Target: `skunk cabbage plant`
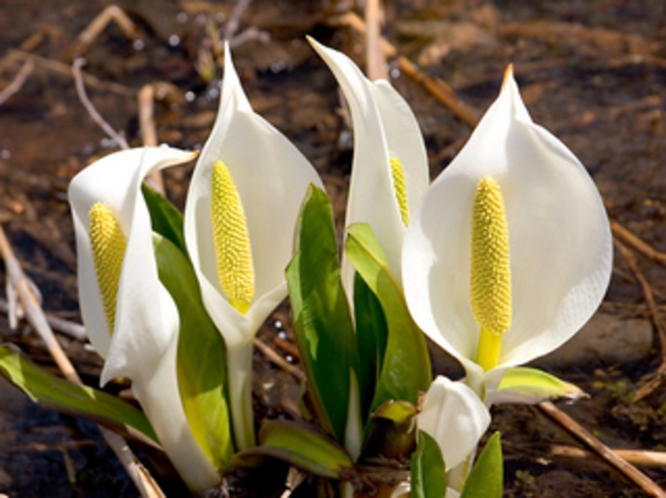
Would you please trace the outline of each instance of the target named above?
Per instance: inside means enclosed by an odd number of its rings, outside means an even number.
[[[212,132],[199,157],[190,185],[185,211],[185,237],[189,254],[198,279],[204,304],[213,321],[223,336],[226,344],[229,381],[229,394],[236,446],[241,450],[254,446],[255,440],[251,393],[251,360],[254,335],[267,317],[288,294],[284,270],[292,257],[295,228],[300,208],[309,184],[323,185],[316,171],[300,152],[277,130],[253,111],[242,89],[227,46],[225,50],[225,68],[220,107]]]
[[[406,232],[403,251],[403,282],[409,308],[416,322],[430,338],[460,361],[466,370],[468,383],[484,400],[493,394],[506,370],[552,351],[573,336],[588,320],[601,302],[609,282],[612,266],[612,241],[608,219],[598,190],[583,165],[558,139],[532,121],[520,97],[517,85],[509,67],[500,94],[482,119],[464,148],[427,190]]]

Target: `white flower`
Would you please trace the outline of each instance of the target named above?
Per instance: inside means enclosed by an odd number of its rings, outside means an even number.
[[[254,445],[255,441],[251,394],[251,360],[253,339],[256,332],[268,316],[288,294],[284,271],[292,256],[295,225],[308,184],[323,185],[315,170],[299,151],[279,132],[262,118],[253,112],[233,66],[229,49],[225,47],[225,69],[220,108],[213,130],[201,153],[191,181],[185,212],[185,236],[189,254],[197,275],[206,309],[223,336],[226,344],[232,417],[237,448],[244,449]]]
[[[464,482],[464,475],[468,471],[480,439],[490,424],[491,418],[488,409],[473,390],[461,382],[454,382],[443,376],[437,376],[424,396],[421,411],[417,416],[417,428],[433,438],[438,445],[443,457],[446,470],[447,485],[446,498],[456,498]],[[393,490],[392,497],[398,498],[407,495],[411,488],[409,483],[403,482]]]
[[[612,268],[612,241],[606,212],[596,187],[582,164],[558,139],[531,121],[509,68],[499,97],[489,109],[464,148],[426,192],[408,228],[403,249],[403,279],[408,305],[416,322],[430,338],[458,359],[467,370],[467,382],[483,397],[492,394],[507,368],[524,363],[555,349],[577,332],[596,310],[606,291]]]
[[[480,439],[488,427],[491,420],[489,411],[474,391],[466,385],[460,382],[454,382],[443,376],[437,376],[424,396],[421,412],[417,416],[417,427],[431,436],[438,444],[442,452],[447,472],[466,461],[470,455],[473,455]]]
[[[346,55],[308,39],[332,71],[343,91],[350,108],[354,131],[354,151],[345,224],[366,223],[370,225],[381,246],[386,253],[393,273],[400,278],[402,240],[412,211],[428,187],[429,179],[428,161],[422,136],[416,119],[408,105],[389,83],[383,80],[369,81]],[[353,288],[353,270],[343,255],[343,281],[348,291]]]
[[[79,173],[72,181],[69,188],[69,199],[72,207],[78,256],[78,276],[81,310],[88,334],[97,351],[106,359],[101,378],[102,385],[118,375],[132,380],[132,389],[153,427],[164,449],[185,481],[195,490],[206,489],[220,482],[220,477],[197,444],[188,426],[180,397],[176,372],[176,353],[178,341],[179,318],[175,304],[159,280],[154,254],[150,216],[140,189],[143,179],[153,171],[192,160],[195,154],[167,147],[134,149],[114,153],[95,162]]]

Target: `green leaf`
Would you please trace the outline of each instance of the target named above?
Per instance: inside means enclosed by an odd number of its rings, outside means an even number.
[[[156,442],[158,440],[149,422],[143,413],[131,405],[117,398],[102,391],[85,386],[80,386],[54,376],[43,370],[29,360],[16,348],[12,346],[0,346],[0,373],[9,381],[28,395],[34,402],[52,409],[78,416],[91,419],[113,428],[119,425],[132,427]]]
[[[444,498],[446,494],[446,485],[447,483],[445,466],[441,452],[437,443],[433,438],[423,431],[419,431],[417,448],[411,457],[411,498]]]
[[[390,269],[386,256],[368,224],[355,224],[349,227],[345,246],[349,260],[355,269],[376,296],[381,304],[388,327],[388,338],[383,362],[375,396],[372,405],[372,411],[388,400],[404,400],[416,405],[418,401],[419,390],[425,392],[431,383],[430,362],[424,335],[414,322],[407,308],[402,288]]]
[[[541,370],[524,367],[513,367],[504,374],[497,391],[493,396],[492,403],[516,403],[533,404],[548,399],[564,397],[573,400],[587,396],[581,389],[554,376]]]
[[[315,412],[323,428],[335,436],[339,442],[343,440],[346,426],[350,391],[350,368],[356,370],[356,359],[355,338],[347,299],[341,282],[336,239],[330,202],[324,191],[311,185],[306,195],[297,230],[297,251],[286,271],[289,288],[296,340],[307,377]]]
[[[363,416],[363,425],[367,422],[375,392],[377,381],[381,374],[388,336],[388,328],[380,302],[358,273],[354,275],[354,309],[357,341],[358,345],[359,367],[358,374],[361,404],[361,412]]]
[[[234,460],[251,459],[258,456],[263,457],[274,457],[288,462],[293,465],[319,476],[337,479],[348,475],[353,472],[353,461],[349,454],[338,444],[316,430],[292,421],[269,421],[264,423],[259,433],[260,446],[243,451],[237,454]]]
[[[170,293],[178,309],[180,320],[177,359],[177,370],[179,389],[188,423],[199,446],[215,468],[222,469],[226,467],[234,451],[232,440],[228,405],[226,394],[226,366],[224,341],[212,322],[203,305],[197,280],[190,262],[178,248],[166,238],[154,233],[153,241],[160,280]]]
[[[500,436],[500,432],[495,432],[490,438],[487,443],[468,477],[460,498],[501,498],[503,489],[503,463]]]
[[[183,232],[183,216],[169,201],[160,194],[149,187],[144,183],[141,187],[144,198],[150,214],[152,229],[156,232],[172,242],[185,254],[187,254],[186,245]]]

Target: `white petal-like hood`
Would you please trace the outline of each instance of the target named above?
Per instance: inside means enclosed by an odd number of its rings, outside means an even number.
[[[481,437],[489,426],[491,420],[489,411],[474,391],[466,385],[460,382],[454,382],[443,376],[438,376],[434,381],[425,395],[421,411],[418,416],[418,428],[433,437],[440,447],[447,471],[459,465],[474,453]]]
[[[397,201],[389,162],[391,157],[398,157],[403,167],[408,206],[411,212],[427,188],[429,182],[428,161],[422,136],[416,118],[405,101],[387,81],[380,80],[373,82],[367,79],[356,65],[346,55],[322,45],[310,38],[310,43],[330,68],[342,89],[350,108],[354,131],[354,152],[346,217],[346,226],[356,223],[368,223],[385,251],[394,274],[400,279],[401,250],[405,229]],[[352,270],[343,256],[343,277],[347,289],[351,289]]]
[[[427,191],[408,229],[403,250],[403,281],[409,307],[417,323],[433,340],[463,363],[469,375],[478,376],[482,371],[475,361],[480,328],[473,314],[470,302],[470,251],[472,207],[477,184],[483,177],[490,177],[497,182],[504,199],[509,238],[512,291],[512,324],[503,336],[498,368],[521,364],[552,351],[576,333],[595,311],[605,294],[612,268],[612,241],[607,216],[596,186],[581,163],[557,138],[531,121],[512,75],[509,70],[500,95],[486,113],[464,148]]]
[[[102,384],[117,376],[129,377],[135,395],[151,423],[163,447],[179,473],[192,489],[203,490],[218,484],[221,478],[198,446],[188,426],[179,392],[176,364],[179,324],[177,309],[170,295],[159,281],[156,261],[154,256],[150,216],[141,192],[142,181],[151,172],[195,159],[196,154],[166,147],[146,147],[113,153],[85,168],[72,181],[69,188],[69,197],[72,207],[77,246],[79,292],[83,319],[90,338],[98,352],[106,359],[101,378]],[[110,208],[120,225],[126,239],[126,246],[118,288],[114,330],[109,332],[95,271],[89,233],[89,212],[96,202],[102,202]]]
[[[177,314],[174,318],[175,305],[159,281],[153,251],[150,217],[140,190],[142,180],[153,171],[192,160],[196,154],[167,147],[146,147],[113,153],[99,160],[82,170],[71,182],[68,193],[72,209],[76,236],[78,263],[78,278],[81,310],[88,334],[96,350],[107,360],[102,376],[102,384],[115,376],[133,377],[136,366],[145,363],[147,351],[156,358],[163,353],[177,329]],[[89,234],[89,211],[96,202],[103,202],[111,208],[120,224],[127,241],[117,301],[115,328],[112,341],[105,318],[101,296],[96,277]],[[143,296],[156,296],[152,305],[148,310]]]
[[[203,303],[216,326],[223,336],[227,347],[227,366],[229,374],[229,395],[237,448],[244,449],[254,445],[254,421],[252,413],[251,376],[252,341],[256,332],[268,316],[288,294],[285,269],[292,257],[295,228],[305,194],[311,182],[323,189],[322,181],[312,166],[287,138],[252,110],[233,65],[229,48],[225,45],[225,69],[220,108],[213,130],[200,155],[190,185],[185,211],[185,237],[188,251],[200,285]],[[228,169],[244,209],[254,269],[254,296],[245,315],[231,305],[219,282],[211,213],[212,172],[216,161],[222,161]]]
[[[228,343],[248,341],[267,316],[288,295],[284,271],[292,256],[294,228],[308,184],[314,183],[322,188],[322,182],[314,169],[303,155],[276,129],[253,111],[242,89],[227,47],[225,68],[220,109],[212,132],[201,153],[190,185],[185,212],[185,233],[188,249],[201,286],[204,304]],[[229,304],[218,281],[216,259],[211,224],[211,180],[213,164],[220,160],[228,167],[239,193],[245,211],[255,269],[255,296],[246,315],[241,314]]]

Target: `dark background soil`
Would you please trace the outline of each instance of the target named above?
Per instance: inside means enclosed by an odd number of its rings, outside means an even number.
[[[512,62],[531,116],[567,144],[589,169],[604,198],[610,216],[656,249],[666,251],[666,125],[663,118],[666,81],[666,4],[660,0],[571,0],[527,1],[397,0],[386,3],[385,36],[426,73],[449,82],[465,102],[481,113],[496,96],[506,64]],[[40,288],[48,313],[78,321],[74,242],[66,194],[67,182],[88,162],[117,148],[90,118],[77,97],[69,68],[79,34],[110,1],[3,0],[0,6],[0,91],[11,83],[30,54],[40,57],[20,90],[0,105],[0,220],[25,270]],[[174,98],[155,107],[158,141],[186,148],[199,148],[206,138],[217,107],[219,68],[210,82],[196,68],[211,45],[210,32],[221,30],[236,4],[231,2],[137,0],[119,4],[139,26],[137,42],[127,39],[116,25],[109,25],[83,53],[87,61],[84,71],[98,79],[86,85],[90,98],[103,117],[133,145],[141,145],[137,113],[137,92],[143,85],[163,80],[175,85]],[[352,1],[253,1],[241,17],[240,32],[252,26],[271,35],[268,44],[253,40],[234,49],[234,59],[253,107],[294,141],[322,174],[341,221],[351,157],[350,136],[340,113],[335,81],[304,40],[307,34],[350,55],[363,67],[363,37],[348,27],[331,24],[334,13],[352,7]],[[136,491],[91,424],[38,407],[0,380],[0,493],[16,496],[136,496]],[[552,456],[552,444],[580,445],[533,406],[495,406],[493,428],[502,430],[506,463],[505,496],[643,496],[636,486],[598,460],[575,460]],[[613,448],[666,450],[666,388],[660,387],[640,403],[630,403],[631,395],[660,363],[660,345],[656,335],[652,349],[642,357],[604,359],[550,369],[587,391],[592,398],[560,407]],[[413,107],[425,134],[433,177],[454,157],[471,129],[391,63],[392,82]],[[614,276],[602,310],[620,323],[619,333],[631,338],[633,329],[621,326],[628,317],[653,321],[640,286],[624,260],[617,255]],[[257,401],[264,415],[294,414],[295,383],[258,353],[255,364]],[[0,340],[15,343],[42,365],[54,370],[42,345],[26,325],[12,332],[0,316]],[[297,356],[290,346],[287,313],[282,309],[261,332],[261,338],[283,356]],[[101,361],[78,342],[62,338],[67,351],[88,384],[96,385]],[[638,267],[653,289],[660,316],[666,311],[666,270],[654,261],[638,255]],[[185,168],[167,175],[168,195],[182,206],[189,170]],[[666,484],[666,473],[656,467],[643,470],[659,483]],[[266,389],[267,380],[276,380],[279,389]]]

